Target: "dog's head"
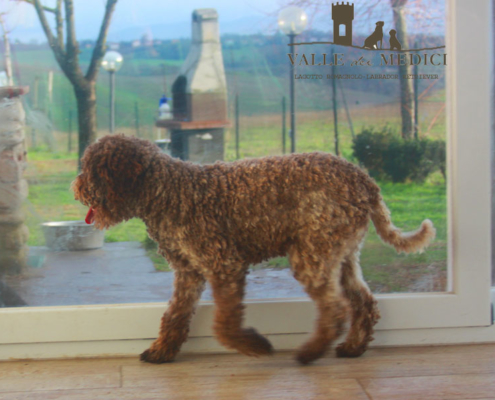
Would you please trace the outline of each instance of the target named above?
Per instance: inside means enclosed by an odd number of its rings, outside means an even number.
[[[384,25],[384,21],[378,21],[377,23],[376,21],[376,26],[382,28]]]
[[[390,36],[396,36],[396,32],[397,33],[395,29],[393,29],[389,31]]]
[[[95,222],[95,226],[101,229],[112,226],[136,216],[136,209],[143,194],[145,175],[154,157],[160,153],[160,149],[151,142],[133,137],[126,137],[122,135],[113,135],[104,137],[87,148],[82,159],[82,169],[80,173],[72,184],[72,189],[75,195],[75,199],[79,201],[90,208],[86,219],[87,223]]]

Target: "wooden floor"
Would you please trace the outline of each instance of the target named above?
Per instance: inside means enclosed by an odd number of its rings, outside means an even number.
[[[0,362],[0,399],[33,400],[41,399],[92,400],[113,399],[120,400],[163,399],[169,400],[208,399],[299,399],[351,400],[356,399],[390,400],[483,399],[495,399],[495,345],[472,345],[464,346],[382,349],[370,349],[363,357],[356,359],[340,359],[330,356],[311,366],[303,367],[296,364],[291,353],[279,353],[271,357],[253,359],[235,354],[221,355],[182,355],[175,363],[162,365],[143,364],[134,358],[52,361]]]

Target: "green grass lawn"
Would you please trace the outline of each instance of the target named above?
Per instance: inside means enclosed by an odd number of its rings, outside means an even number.
[[[392,214],[392,219],[395,225],[406,231],[416,229],[424,218],[428,218],[432,220],[437,230],[437,237],[434,243],[425,253],[411,255],[397,254],[394,249],[382,243],[371,224],[366,241],[361,253],[361,263],[366,280],[373,287],[377,287],[384,291],[404,291],[404,279],[408,280],[414,277],[401,277],[400,272],[405,271],[418,277],[428,273],[429,266],[436,263],[441,270],[445,270],[447,255],[446,241],[447,231],[446,208],[446,186],[438,177],[420,185],[411,183],[395,184],[381,181],[382,194]],[[30,230],[29,246],[44,246],[44,238],[39,224],[46,221],[75,220],[83,219],[87,211],[85,207],[74,201],[72,193],[69,189],[71,181],[75,178],[75,173],[65,171],[54,175],[38,177],[37,181],[31,181],[29,198],[26,206],[27,224]],[[145,226],[141,220],[133,219],[108,230],[105,235],[105,242],[137,241],[145,242],[147,237]],[[160,256],[156,254],[156,247],[147,241],[145,249],[158,270],[169,271],[168,263]],[[286,268],[290,265],[286,258],[276,258],[262,265],[263,267]]]
[[[424,218],[431,218],[437,230],[437,237],[433,245],[423,254],[409,255],[398,255],[395,250],[383,244],[376,234],[372,224],[361,254],[361,262],[365,278],[372,288],[383,291],[405,291],[409,282],[429,273],[432,265],[436,266],[436,270],[445,271],[447,255],[446,240],[447,234],[446,201],[446,185],[439,173],[432,176],[424,184],[379,182],[384,199],[391,211],[394,224],[405,231],[417,229]],[[44,239],[39,224],[47,221],[82,220],[88,210],[73,199],[70,185],[76,175],[76,154],[52,153],[31,149],[29,153],[29,166],[25,174],[30,183],[30,192],[26,206],[27,224],[30,230],[29,246],[44,246]],[[164,259],[156,254],[156,247],[148,241],[145,227],[141,220],[133,219],[108,230],[105,235],[105,242],[137,241],[143,242],[148,254],[158,270],[170,270]],[[331,150],[332,142],[331,135],[322,134],[321,127],[327,126],[323,120],[303,120],[301,124],[299,147],[300,151],[309,151],[317,149]],[[274,127],[261,133],[251,126],[258,136],[249,141],[252,147],[244,147],[243,156],[258,156],[273,153],[281,153],[275,149],[281,144],[276,140],[278,133]],[[350,157],[350,135],[343,126],[341,145],[343,154]],[[271,260],[259,267],[285,268],[289,266],[287,259],[283,257]],[[227,142],[227,158],[232,159],[232,140]],[[260,146],[264,138],[264,147]]]
[[[82,220],[88,210],[73,200],[70,184],[75,177],[77,162],[75,153],[66,154],[70,112],[72,111],[72,131],[77,132],[76,106],[72,87],[59,70],[51,52],[47,49],[38,51],[18,51],[16,55],[23,83],[32,85],[31,93],[25,97],[27,108],[34,107],[34,94],[38,92],[38,107],[47,113],[54,125],[56,146],[54,153],[30,147],[28,154],[29,165],[26,175],[30,183],[30,191],[25,210],[30,231],[29,246],[45,245],[39,223],[50,221]],[[397,255],[394,250],[382,244],[371,226],[362,254],[362,264],[366,279],[376,290],[395,291],[405,290],[409,278],[427,274],[432,264],[439,270],[445,270],[447,221],[446,214],[446,187],[440,174],[434,174],[424,184],[379,182],[386,202],[391,210],[395,225],[405,230],[416,229],[424,218],[431,218],[437,229],[437,238],[433,246],[423,255]],[[235,49],[233,55],[237,63],[242,59],[242,68],[231,68],[226,60],[226,70],[229,92],[229,118],[234,126],[233,100],[238,92],[240,98],[240,158],[282,154],[282,136],[281,103],[283,95],[287,97],[287,133],[289,129],[288,74],[276,74],[258,50],[252,45],[241,51]],[[141,137],[155,139],[162,133],[153,127],[159,98],[167,87],[168,93],[182,61],[150,59],[128,58],[116,79],[116,131],[131,134],[135,132],[137,103]],[[309,80],[297,83],[297,152],[323,151],[335,153],[335,138],[332,107],[332,96],[329,83]],[[343,82],[343,89],[346,95],[353,127],[356,134],[366,127],[381,128],[385,123],[398,132],[400,128],[400,109],[393,96],[347,85]],[[433,138],[445,138],[445,91],[441,84],[419,100],[419,135]],[[106,242],[135,241],[144,242],[147,236],[144,223],[134,219],[108,230],[105,235]],[[101,134],[107,133],[109,108],[108,103],[109,88],[108,74],[101,72],[97,82],[97,119]],[[352,131],[339,94],[338,126],[340,154],[352,162]],[[230,161],[236,158],[234,128],[227,128],[225,136],[225,159]],[[158,269],[166,270],[168,266],[161,257],[154,254],[153,246],[148,243],[147,251]],[[47,91],[48,70],[54,70],[53,102],[49,108]],[[286,258],[276,258],[263,266],[288,268]],[[163,63],[165,74],[144,74],[138,71],[151,67],[160,67]],[[81,57],[83,68],[88,59],[87,51],[83,50]],[[36,75],[40,78],[38,90],[33,90]],[[31,134],[27,131],[28,145],[32,146]],[[285,149],[290,150],[288,134]],[[73,132],[73,143],[77,141]]]
[[[169,60],[153,58],[137,58],[129,57],[116,77],[115,88],[117,101],[115,110],[117,130],[134,128],[136,124],[136,114],[143,129],[152,126],[157,113],[158,101],[162,94],[171,95],[171,87],[182,64],[182,60]],[[286,97],[288,107],[289,71],[279,71],[279,64],[272,65],[253,43],[232,51],[236,66],[232,66],[230,52],[224,53],[224,60],[229,98],[232,106],[235,95],[239,93],[241,115],[254,116],[261,120],[265,114],[281,113],[282,96]],[[59,68],[52,53],[48,48],[38,50],[20,50],[15,52],[16,68],[23,84],[31,86],[31,92],[25,96],[27,106],[34,108],[36,104],[39,109],[48,114],[56,130],[69,130],[69,115],[72,111],[72,125],[75,132],[77,119],[76,112],[76,102],[72,87]],[[332,94],[330,80],[319,81],[310,80],[297,82],[297,111],[302,112],[327,110],[329,116],[323,129],[330,134],[334,131],[330,118],[332,106]],[[397,81],[397,93],[393,95],[364,87],[360,88],[342,81],[342,86],[348,105],[353,108],[397,101],[399,88]],[[432,135],[441,124],[429,127],[436,114],[428,115],[431,103],[445,103],[445,92],[442,81],[420,100],[420,112],[422,131]],[[96,83],[97,91],[97,122],[100,127],[107,127],[109,122],[109,75],[101,70]],[[386,112],[375,116],[394,124],[398,121],[398,113]],[[81,48],[81,69],[85,71],[90,57],[89,50]],[[48,71],[53,71],[53,89],[52,103],[48,101]],[[346,117],[343,112],[343,102],[339,93],[338,106],[341,111],[340,120],[345,126]],[[353,115],[357,127],[367,119],[361,116]],[[250,133],[257,134],[243,129],[244,141],[252,139]],[[333,139],[328,141],[326,148],[331,149]],[[231,106],[229,116],[233,120],[233,110]],[[247,145],[243,151],[249,152]]]
[[[391,212],[393,224],[405,231],[415,230],[426,217],[432,220],[437,232],[437,236],[433,244],[422,254],[397,254],[393,248],[384,244],[376,233],[372,223],[361,252],[361,264],[364,276],[369,285],[375,290],[386,292],[398,292],[406,290],[409,282],[431,273],[432,265],[436,272],[446,272],[447,248],[446,187],[444,183],[433,179],[428,182],[420,185],[411,183],[397,184],[378,182],[382,189],[382,194]],[[290,266],[286,257],[278,257],[263,265],[274,268],[286,268]]]
[[[44,246],[44,239],[40,224],[44,222],[55,221],[83,220],[87,212],[87,208],[75,201],[70,186],[76,175],[77,158],[75,153],[68,154],[64,153],[49,153],[45,151],[30,151],[28,157],[28,168],[25,174],[29,182],[29,195],[25,207],[25,211],[30,234],[28,245],[33,246]],[[147,236],[144,224],[139,220],[133,219],[108,230],[105,235],[105,242],[138,241],[143,242]]]

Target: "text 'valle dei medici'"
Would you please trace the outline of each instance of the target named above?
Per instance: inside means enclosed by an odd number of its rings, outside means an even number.
[[[390,54],[380,53],[380,66],[409,65],[431,65],[436,66],[447,65],[447,54],[443,53],[425,54],[412,53]],[[312,53],[308,55],[304,54],[300,55],[296,53],[294,56],[288,52],[289,61],[292,65],[307,66],[345,66],[344,53],[336,53],[329,55],[325,53],[320,54]],[[350,62],[350,66],[374,66],[373,62],[363,56]]]

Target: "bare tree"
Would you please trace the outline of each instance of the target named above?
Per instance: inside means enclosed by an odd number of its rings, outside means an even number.
[[[410,22],[412,23],[411,27],[424,33],[435,30],[435,25],[445,18],[445,7],[442,0],[406,0],[404,5],[403,14],[415,17]],[[299,6],[305,10],[309,18],[309,27],[313,23],[326,23],[331,21],[332,3],[336,3],[336,0],[279,0],[280,8],[273,15],[277,14],[279,10],[291,5]],[[374,21],[383,20],[385,13],[390,12],[390,8],[394,0],[369,0],[356,6],[355,13],[354,28],[369,28],[369,22]]]
[[[76,38],[74,18],[74,0],[56,0],[55,8],[44,6],[40,0],[22,0],[35,6],[37,14],[49,44],[60,67],[65,75],[72,84],[77,102],[79,135],[79,160],[87,146],[96,140],[97,133],[96,116],[96,81],[100,65],[106,50],[106,38],[111,19],[117,0],[106,0],[105,10],[98,37],[94,48],[89,66],[84,74],[79,64],[79,46]],[[54,33],[47,19],[46,13],[52,13],[55,18],[55,31]],[[65,26],[65,39],[64,36],[64,24]]]
[[[391,7],[393,14],[393,21],[397,35],[400,39],[404,49],[408,49],[409,37],[406,22],[406,13],[414,14],[416,22],[414,28],[427,32],[434,24],[434,23],[442,18],[441,7],[435,6],[435,0],[374,0],[368,2],[360,7],[359,12],[354,18],[359,21],[367,21],[371,20],[376,21],[383,18],[383,13],[385,9]],[[414,97],[413,80],[409,79],[403,79],[404,75],[411,74],[411,65],[399,65],[400,95],[400,101],[402,124],[402,137],[408,139],[413,138],[414,128]],[[317,15],[324,16],[330,21],[331,6],[334,0],[292,0],[286,5],[296,5],[305,8],[312,17]]]
[[[415,18],[416,24],[415,29],[428,30],[428,25],[433,26],[432,22],[441,18],[441,14],[438,9],[431,0],[389,0],[393,15],[393,21],[397,35],[401,40],[404,49],[408,49],[410,41],[406,21],[406,14],[408,5]],[[411,139],[414,133],[415,127],[414,117],[415,113],[413,80],[404,78],[404,76],[412,74],[412,68],[410,64],[398,65],[399,72],[400,94],[400,106],[402,126],[402,137],[405,139]],[[376,0],[367,11],[372,13],[372,9],[385,0]]]
[[[13,80],[12,63],[11,58],[11,54],[9,38],[9,32],[6,27],[4,20],[5,13],[0,13],[0,24],[3,33],[4,47],[5,70],[9,87],[14,85]]]
[[[411,66],[407,64],[398,65],[399,73],[401,108],[402,132],[402,137],[405,139],[411,139],[414,132],[414,97],[413,80],[405,78],[403,77],[411,74]],[[390,0],[393,13],[394,25],[398,35],[407,49],[409,40],[406,24],[406,19],[404,13],[404,9],[409,0]]]

